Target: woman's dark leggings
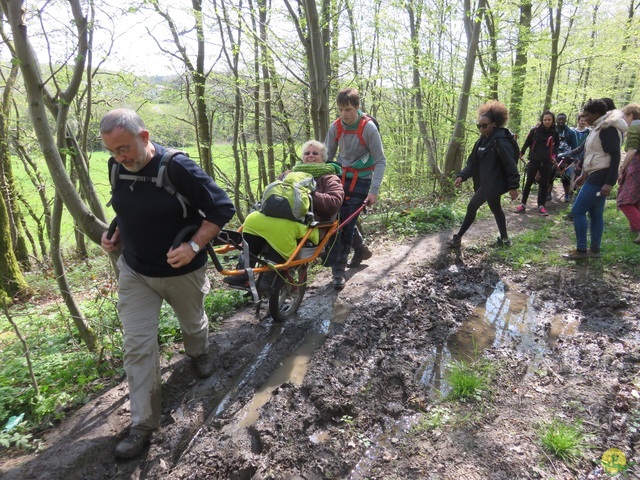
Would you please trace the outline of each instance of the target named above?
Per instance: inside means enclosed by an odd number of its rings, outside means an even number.
[[[549,184],[549,180],[552,168],[552,164],[549,160],[537,161],[530,160],[527,166],[526,177],[526,182],[522,194],[522,198],[521,202],[526,205],[529,194],[536,175],[539,170],[540,174],[540,178],[538,184],[538,195],[537,202],[538,206],[545,206],[546,202],[547,192]]]
[[[471,198],[468,204],[466,214],[462,224],[458,232],[458,236],[462,237],[475,220],[478,209],[486,202],[493,214],[502,239],[507,239],[508,237],[506,225],[506,220],[504,212],[501,206],[501,196],[486,198],[486,197],[481,186]]]

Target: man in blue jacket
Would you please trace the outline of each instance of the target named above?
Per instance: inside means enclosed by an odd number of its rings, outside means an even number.
[[[117,109],[106,114],[101,121],[100,130],[103,143],[112,155],[109,161],[110,171],[121,172],[112,189],[112,204],[117,216],[117,228],[111,237],[105,231],[101,244],[104,250],[112,252],[122,248],[122,254],[118,260],[118,312],[124,328],[124,366],[129,386],[131,426],[128,436],[117,445],[115,455],[121,458],[132,458],[141,453],[149,442],[152,432],[159,427],[161,410],[161,383],[159,349],[157,338],[161,305],[165,301],[172,307],[180,323],[186,354],[192,358],[195,373],[202,378],[211,376],[213,369],[208,357],[208,319],[204,309],[204,299],[209,290],[209,282],[206,273],[207,256],[205,247],[234,215],[235,211],[231,200],[198,165],[183,154],[177,154],[166,166],[169,180],[191,207],[185,210],[179,198],[156,184],[161,158],[166,149],[150,140],[150,134],[141,118],[133,110]],[[200,225],[193,235],[174,249],[172,245],[177,233],[187,225]]]

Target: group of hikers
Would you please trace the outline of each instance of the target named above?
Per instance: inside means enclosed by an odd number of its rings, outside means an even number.
[[[234,205],[225,192],[194,162],[181,152],[173,151],[152,141],[143,121],[134,110],[116,109],[106,114],[99,125],[102,142],[111,155],[109,162],[112,182],[111,203],[116,214],[116,230],[103,233],[101,247],[108,252],[122,251],[118,261],[118,312],[124,328],[124,366],[129,387],[131,426],[116,445],[115,453],[118,458],[134,458],[146,448],[161,419],[161,378],[159,348],[157,339],[161,306],[164,300],[173,308],[182,329],[184,346],[198,377],[207,378],[214,372],[208,353],[209,329],[203,301],[210,287],[206,272],[207,255],[205,247],[235,215]],[[574,260],[600,256],[604,202],[615,182],[619,181],[618,202],[633,231],[640,232],[639,183],[640,157],[636,153],[640,139],[640,105],[629,105],[620,111],[603,100],[590,100],[583,108],[576,131],[566,127],[566,116],[545,112],[520,149],[510,131],[505,128],[508,117],[506,106],[496,100],[484,104],[477,111],[477,124],[480,134],[463,169],[454,180],[456,187],[471,177],[475,186],[462,225],[448,245],[457,249],[481,205],[488,203],[500,231],[496,246],[510,246],[501,198],[507,191],[515,202],[521,181],[517,163],[528,148],[529,159],[519,212],[525,212],[528,195],[534,181],[538,183],[538,214],[547,215],[545,206],[555,176],[562,179],[566,202],[571,199],[574,189],[580,187],[572,209],[578,248],[564,257]],[[345,287],[347,266],[355,267],[372,255],[357,227],[357,218],[364,205],[375,205],[387,164],[376,119],[361,110],[359,92],[347,87],[337,94],[338,119],[330,125],[324,143],[313,140],[302,145],[302,163],[281,175],[280,182],[292,178],[299,184],[310,185],[310,208],[316,221],[352,218],[332,237],[322,261],[332,269],[332,287],[339,291]],[[260,256],[276,265],[290,257],[309,228],[308,222],[270,215],[264,195],[262,205],[246,217],[241,235],[254,259]],[[199,226],[191,238],[173,248],[175,234],[194,224]],[[234,288],[247,288],[247,274],[228,276],[222,281]],[[619,178],[620,148],[628,124],[627,149]],[[269,275],[262,273],[257,289],[269,289]],[[308,239],[316,244],[325,232],[317,228]],[[587,213],[590,217],[591,245],[587,245]],[[282,204],[271,202],[276,210]],[[355,253],[348,264],[351,249]]]
[[[501,205],[501,196],[508,192],[512,201],[517,201],[520,182],[518,163],[529,149],[521,200],[515,213],[525,213],[529,194],[534,182],[538,183],[537,215],[547,216],[546,203],[551,200],[554,178],[561,178],[565,202],[573,201],[569,218],[573,221],[576,238],[576,248],[562,256],[569,261],[601,257],[605,202],[614,185],[618,182],[617,205],[627,218],[636,244],[640,244],[640,117],[640,104],[630,104],[618,110],[610,98],[590,99],[583,107],[578,117],[578,126],[574,129],[568,128],[566,114],[555,115],[550,111],[545,111],[541,116],[538,124],[530,130],[520,149],[510,131],[505,128],[508,117],[506,106],[498,101],[490,101],[480,106],[477,112],[477,126],[481,133],[469,156],[465,168],[456,176],[454,184],[458,186],[471,177],[474,183],[474,193],[468,204],[466,214],[461,226],[448,244],[450,248],[459,248],[463,236],[475,220],[478,209],[486,202],[494,215],[499,232],[495,247],[510,246],[505,215]],[[626,153],[621,164],[621,151],[623,147]]]

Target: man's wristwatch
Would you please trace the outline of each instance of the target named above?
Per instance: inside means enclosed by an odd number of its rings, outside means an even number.
[[[193,252],[197,254],[200,250],[201,248],[195,241],[191,240],[190,242],[189,240],[189,245],[190,245],[193,251]]]

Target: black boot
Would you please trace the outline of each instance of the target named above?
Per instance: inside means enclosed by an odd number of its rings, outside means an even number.
[[[345,273],[347,262],[348,255],[352,246],[341,244],[340,247],[340,251],[336,263],[332,268],[333,278],[332,286],[337,290],[341,290],[344,288],[346,281],[345,277]]]

